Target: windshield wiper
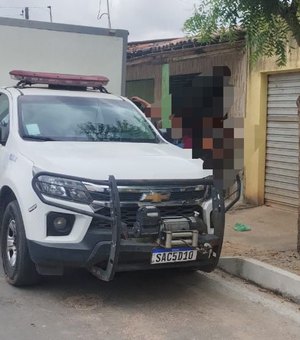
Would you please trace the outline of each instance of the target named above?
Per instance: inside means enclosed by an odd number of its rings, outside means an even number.
[[[54,139],[49,137],[42,136],[38,136],[32,135],[33,136],[27,135],[23,135],[23,139],[29,140],[44,141],[58,141]]]
[[[140,138],[123,138],[122,137],[121,142],[125,142],[140,143],[159,143],[159,140],[155,138],[154,139]]]

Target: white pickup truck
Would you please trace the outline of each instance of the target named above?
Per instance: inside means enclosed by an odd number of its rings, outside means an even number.
[[[69,266],[86,268],[99,278],[108,281],[119,271],[172,268],[194,270],[212,271],[217,265],[222,245],[224,225],[224,203],[221,195],[213,186],[211,171],[202,169],[202,161],[188,158],[185,151],[165,141],[154,127],[131,101],[125,98],[108,94],[104,87],[108,80],[104,77],[90,77],[14,71],[10,75],[20,81],[14,87],[0,88],[0,204],[1,248],[4,272],[9,283],[18,286],[36,283],[41,275],[62,275],[65,267]]]

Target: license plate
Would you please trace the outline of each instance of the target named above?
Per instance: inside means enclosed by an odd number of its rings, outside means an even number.
[[[196,250],[189,248],[178,248],[174,249],[153,249],[152,253],[151,264],[155,264],[170,263],[182,262],[195,261],[197,257],[197,250]]]

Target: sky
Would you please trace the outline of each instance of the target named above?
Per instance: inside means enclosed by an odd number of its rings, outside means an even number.
[[[110,4],[112,28],[117,28],[129,30],[129,41],[135,41],[181,37],[185,36],[182,29],[185,20],[193,14],[195,3],[199,3],[200,0],[109,0]],[[107,16],[103,16],[101,20],[97,20],[97,14],[101,6],[101,13],[107,13],[106,0],[0,0],[0,16],[5,17],[22,18],[21,11],[25,6],[30,7],[30,19],[34,20],[49,21],[50,19],[48,6],[52,6],[53,18],[53,22],[100,27],[108,27],[108,23]],[[6,7],[15,7],[13,8],[4,8]]]

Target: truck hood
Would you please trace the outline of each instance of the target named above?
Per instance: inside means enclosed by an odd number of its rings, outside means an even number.
[[[193,160],[191,156],[191,150],[184,150],[170,144],[125,143],[113,142],[104,142],[98,143],[84,142],[28,142],[22,143],[22,155],[31,160],[40,171],[44,171],[96,180],[107,180],[109,175],[114,175],[116,179],[147,179],[151,180],[160,179],[199,179],[213,174],[211,170],[203,170],[203,162],[201,159]]]

